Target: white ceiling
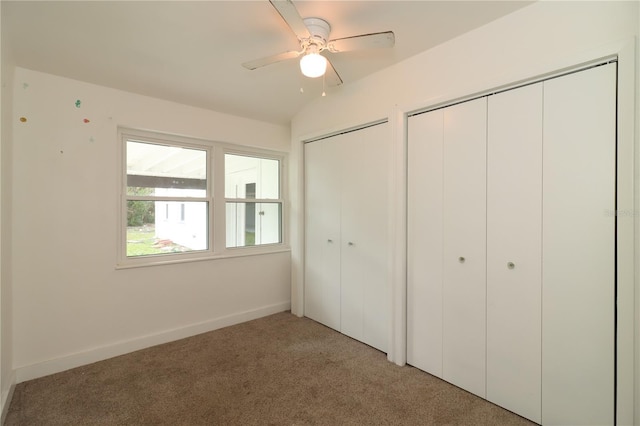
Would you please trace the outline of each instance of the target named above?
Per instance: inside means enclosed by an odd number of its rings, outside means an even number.
[[[299,109],[322,93],[322,79],[309,79],[301,76],[296,59],[252,71],[243,68],[240,63],[289,50],[299,50],[298,40],[268,1],[46,1],[42,2],[2,0],[2,37],[7,39],[17,65],[23,67],[123,90],[273,123],[287,124]],[[336,54],[326,53],[346,85],[369,74],[405,59],[525,6],[531,2],[518,1],[312,1],[296,0],[295,4],[302,17],[320,17],[331,23],[331,39],[390,30],[394,31],[397,40],[394,48]],[[326,91],[329,95],[340,87]]]

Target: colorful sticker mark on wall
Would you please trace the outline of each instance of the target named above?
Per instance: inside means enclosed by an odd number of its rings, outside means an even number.
[[[23,89],[27,89],[29,86],[29,84],[25,82],[24,84],[23,82]]]
[[[80,101],[79,99],[75,101],[75,104],[76,108],[80,108],[81,106],[81,99]]]
[[[27,122],[27,118],[25,117],[20,117],[19,121],[23,123]]]
[[[90,120],[86,118],[84,118],[83,121],[85,123],[90,123]]]

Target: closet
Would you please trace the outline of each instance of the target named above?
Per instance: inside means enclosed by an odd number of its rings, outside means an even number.
[[[415,115],[408,118],[407,359],[408,363],[540,424],[610,424],[614,423],[615,335],[615,281],[616,63],[610,63]]]
[[[305,188],[305,316],[315,320],[378,349],[386,352],[389,326],[388,289],[388,144],[389,138],[388,125],[383,123],[308,143],[304,145]]]

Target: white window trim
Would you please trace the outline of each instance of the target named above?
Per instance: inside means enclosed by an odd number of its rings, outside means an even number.
[[[116,269],[132,268],[239,257],[270,254],[290,251],[287,228],[288,219],[287,208],[287,176],[285,168],[287,153],[248,146],[241,146],[225,143],[123,127],[118,127],[118,155],[120,167],[117,183],[117,226]],[[128,139],[165,145],[207,150],[207,196],[203,198],[191,198],[186,201],[209,201],[208,224],[208,249],[200,251],[131,257],[126,256],[127,190],[126,150],[125,145]],[[276,200],[263,200],[267,202],[278,202],[282,204],[281,217],[281,242],[277,243],[251,246],[226,248],[226,225],[225,214],[226,203],[224,187],[225,172],[224,167],[224,157],[226,153],[278,160],[280,165],[280,198]]]

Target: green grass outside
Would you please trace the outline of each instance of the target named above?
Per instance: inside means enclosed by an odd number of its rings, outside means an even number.
[[[180,252],[185,251],[185,248],[176,244],[157,246],[158,240],[155,236],[155,229],[153,225],[143,225],[145,226],[127,227],[127,256],[131,257],[148,255],[163,254],[174,252]]]
[[[172,244],[167,246],[161,247],[157,245],[158,240],[155,236],[155,226],[146,224],[148,225],[128,227],[126,236],[127,240],[126,249],[128,257],[163,254],[175,252],[181,252],[190,250],[177,244]],[[245,232],[245,246],[251,246],[255,245],[255,232]]]
[[[251,232],[247,231],[245,233],[245,246],[251,246],[255,245],[255,232]]]

